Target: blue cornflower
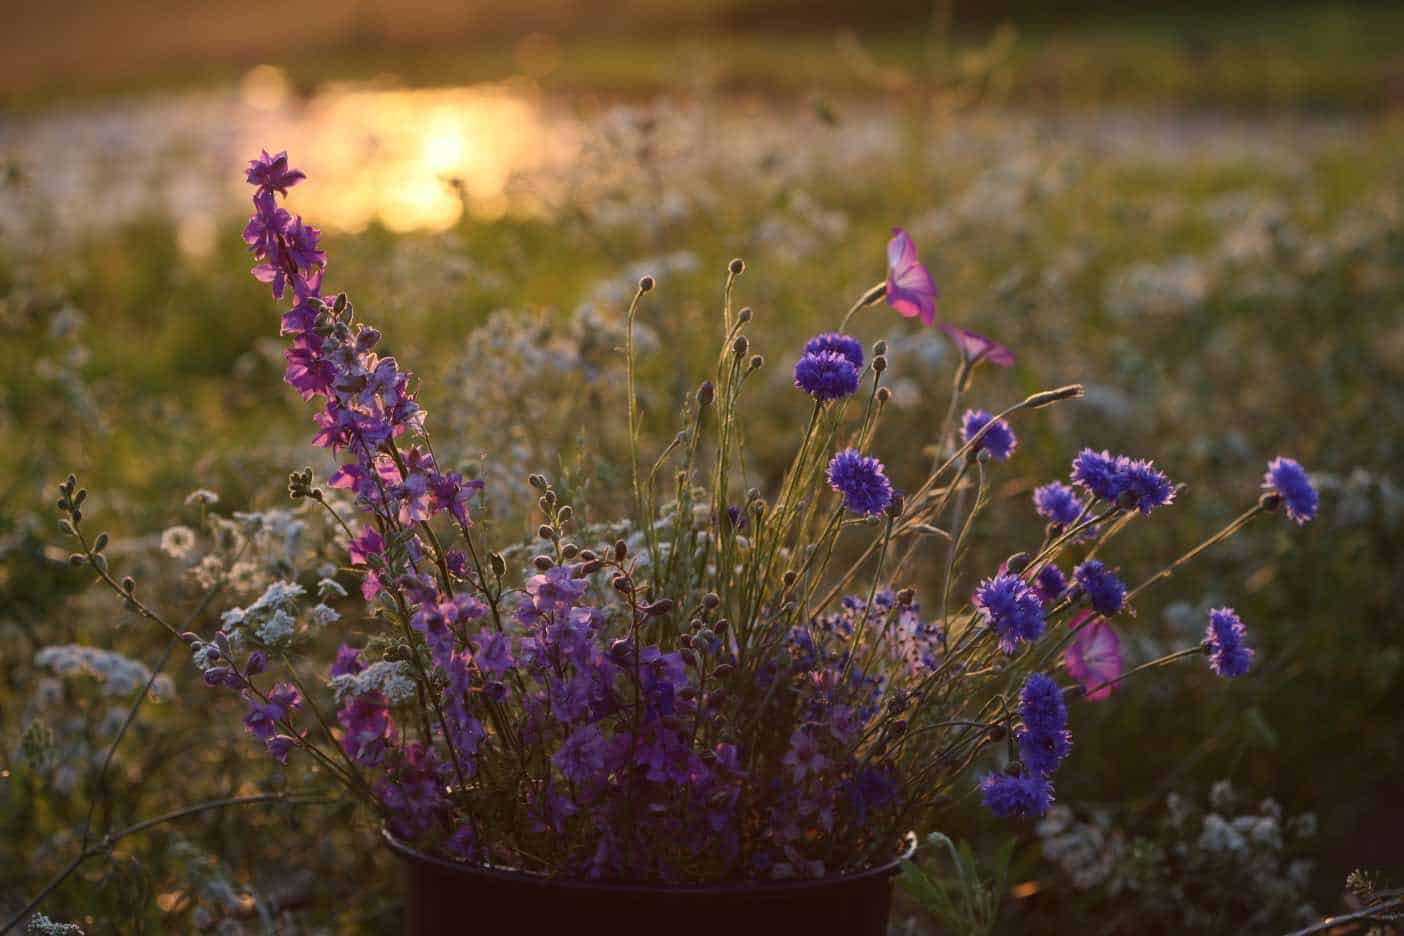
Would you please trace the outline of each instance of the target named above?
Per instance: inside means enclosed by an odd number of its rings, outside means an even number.
[[[804,354],[796,364],[794,370],[794,385],[819,401],[834,400],[853,394],[859,386],[859,370],[848,357],[838,351],[826,351],[815,354]]]
[[[864,362],[864,352],[861,344],[857,339],[841,333],[827,332],[816,336],[805,343],[803,351],[805,355],[831,352],[840,354],[852,363],[855,368],[862,369]]]
[[[857,449],[850,448],[837,453],[828,465],[827,478],[831,488],[843,495],[844,505],[851,512],[866,515],[874,515],[882,512],[892,500],[893,489],[881,462],[875,458],[863,456]]]
[[[1113,456],[1105,450],[1097,452],[1089,448],[1079,453],[1072,463],[1071,480],[1104,501],[1115,502],[1124,495],[1130,500],[1126,506],[1133,507],[1148,515],[1155,509],[1173,501],[1175,493],[1174,484],[1148,460],[1130,458],[1124,455]]]
[[[983,428],[993,420],[993,424],[974,447],[973,451],[987,451],[994,460],[1003,461],[1009,457],[1017,446],[1017,440],[1008,422],[1002,419],[995,420],[990,412],[972,409],[965,412],[962,421],[962,441],[967,444]]]
[[[1117,474],[1122,490],[1118,493],[1127,495],[1142,514],[1148,515],[1155,509],[1173,502],[1176,490],[1169,478],[1148,460],[1127,458],[1122,456],[1117,458]]]
[[[1117,476],[1116,458],[1105,450],[1098,452],[1086,447],[1077,455],[1072,463],[1071,478],[1074,484],[1084,488],[1100,500],[1114,501],[1121,489]]]
[[[972,599],[975,606],[980,609],[986,622],[998,635],[1000,649],[1007,654],[1012,654],[1020,641],[1035,641],[1044,631],[1044,620],[1042,604],[1037,594],[1016,575],[1001,573],[980,583]]]
[[[1043,816],[1047,811],[1052,800],[1052,786],[1044,777],[1035,775],[1025,776],[991,773],[981,779],[979,787],[984,805],[996,815],[1002,818]]]
[[[1062,691],[1052,679],[1042,673],[1033,673],[1027,679],[1020,695],[1020,714],[1023,724],[1014,734],[1019,747],[1021,760],[1031,773],[1045,777],[1051,776],[1068,753],[1071,746],[1071,735],[1067,728],[1067,711]]]
[[[1068,584],[1066,577],[1056,565],[1050,564],[1043,567],[1035,577],[1033,581],[1033,590],[1045,604],[1050,604],[1058,599],[1066,591]]]
[[[1305,471],[1299,463],[1290,458],[1279,456],[1269,463],[1263,481],[1263,489],[1276,493],[1280,497],[1287,516],[1299,524],[1303,524],[1315,516],[1318,505],[1318,496]]]
[[[1071,486],[1055,481],[1036,488],[1033,493],[1033,501],[1037,513],[1052,523],[1061,527],[1070,526],[1082,514],[1083,505],[1075,490]]]
[[[1074,579],[1085,590],[1094,609],[1105,616],[1112,616],[1122,608],[1126,593],[1125,585],[1098,560],[1088,560],[1074,568]]]
[[[1206,643],[1209,649],[1209,661],[1211,669],[1220,677],[1233,678],[1242,675],[1250,668],[1255,652],[1244,644],[1245,628],[1237,614],[1231,607],[1210,610],[1209,615],[1209,624],[1206,630]]]

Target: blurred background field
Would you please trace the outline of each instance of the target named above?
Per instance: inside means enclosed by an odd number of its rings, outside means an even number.
[[[909,229],[943,293],[937,316],[998,338],[1019,355],[1012,371],[981,370],[974,397],[992,410],[1052,384],[1085,382],[1087,400],[1027,419],[967,565],[965,587],[1039,532],[1027,495],[1087,445],[1151,457],[1188,488],[1163,519],[1126,534],[1113,560],[1138,581],[1251,502],[1265,461],[1286,452],[1311,468],[1324,494],[1321,519],[1301,532],[1263,522],[1148,596],[1123,631],[1131,663],[1197,639],[1206,607],[1234,603],[1260,647],[1255,674],[1225,687],[1196,665],[1161,673],[1073,713],[1076,748],[1058,794],[1080,817],[1108,817],[1100,852],[1155,863],[1109,830],[1154,827],[1172,791],[1203,804],[1214,781],[1228,779],[1248,805],[1267,798],[1317,819],[1276,922],[1307,900],[1323,913],[1341,908],[1344,875],[1359,866],[1404,879],[1401,563],[1401,423],[1404,419],[1404,15],[1386,5],[1195,6],[1130,18],[1098,3],[1058,13],[1011,1],[969,12],[890,0],[859,5],[719,2],[695,8],[645,0],[599,9],[555,2],[505,14],[493,4],[301,5],[156,3],[126,8],[90,3],[8,10],[0,48],[0,326],[7,361],[0,394],[0,816],[0,911],[12,909],[69,856],[88,804],[87,777],[131,691],[43,671],[34,656],[45,645],[92,643],[154,666],[165,639],[87,588],[87,575],[68,569],[52,509],[55,482],[75,470],[91,490],[92,528],[112,531],[115,556],[178,617],[195,609],[202,554],[162,555],[162,531],[205,522],[191,490],[217,491],[216,512],[261,511],[290,538],[263,549],[228,599],[256,593],[289,555],[321,549],[321,520],[287,511],[286,472],[329,462],[309,446],[310,413],[284,384],[275,307],[246,274],[242,163],[260,148],[287,149],[310,176],[288,205],[327,232],[331,285],[348,291],[400,360],[419,375],[436,445],[489,481],[490,523],[500,540],[527,536],[525,473],[545,470],[593,522],[617,517],[623,492],[621,316],[639,274],[659,279],[643,313],[642,393],[654,452],[678,429],[678,408],[714,359],[724,265],[735,255],[748,260],[737,298],[757,311],[751,335],[770,383],[746,415],[755,484],[772,487],[801,430],[788,374],[796,349],[883,274],[882,246],[893,224]],[[248,931],[393,931],[398,910],[394,862],[343,809],[206,815],[132,840],[53,896],[51,914],[105,933],[238,923]],[[295,785],[237,733],[237,712],[176,658],[170,699],[148,707],[117,758],[113,819],[120,825],[202,798]],[[1165,897],[1066,867],[1031,828],[999,824],[960,806],[944,832],[991,845],[1017,835],[1014,888],[1001,919],[1011,931],[1233,931],[1246,926],[1289,864],[1254,865],[1237,897],[1202,897],[1205,915],[1185,922]],[[878,308],[864,312],[854,332],[890,342],[894,404],[876,447],[900,486],[917,483],[947,397],[953,358],[944,338]]]

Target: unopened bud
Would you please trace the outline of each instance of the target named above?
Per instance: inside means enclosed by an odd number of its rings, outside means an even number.
[[[742,357],[749,351],[749,341],[746,335],[737,335],[732,344],[732,350],[737,357]]]
[[[651,291],[655,286],[655,281],[653,276],[649,275],[643,275],[638,282],[638,287],[639,291],[645,293]]]
[[[885,355],[877,355],[872,362],[875,373],[882,374],[887,368],[887,359]]]
[[[1006,572],[1017,574],[1021,572],[1026,568],[1031,557],[1027,552],[1019,552],[1008,557],[1005,562]]]
[[[737,313],[739,322],[743,324],[750,322],[753,317],[753,310],[749,307],[743,307]]]
[[[1074,384],[1034,394],[1028,397],[1024,402],[1024,407],[1034,409],[1049,405],[1063,400],[1081,398],[1085,392],[1083,386],[1079,384]]]
[[[702,600],[704,608],[711,609],[715,609],[720,605],[721,601],[720,597],[715,592],[709,592],[704,595]]]
[[[876,400],[880,405],[888,403],[890,400],[892,395],[891,391],[888,387],[884,386],[879,388],[876,394]]]
[[[614,553],[615,561],[621,562],[628,556],[628,543],[624,540],[619,538],[614,545]]]
[[[887,342],[884,340],[877,340],[873,346],[873,352],[875,356],[881,356],[887,354]]]
[[[713,402],[715,394],[715,389],[713,384],[709,379],[701,384],[696,393],[696,398],[699,405],[705,407],[709,405]]]
[[[561,550],[563,557],[568,560],[576,558],[579,552],[579,547],[573,543],[567,543],[562,545]]]
[[[554,538],[554,531],[550,525],[546,524],[543,524],[538,527],[538,536],[542,539],[549,540]]]
[[[538,555],[533,560],[533,564],[535,568],[543,572],[553,567],[555,563],[553,559],[546,555]]]
[[[739,276],[745,271],[745,264],[743,260],[739,258],[736,258],[730,261],[728,269],[733,276]]]
[[[764,363],[764,359],[762,355],[757,354],[752,356],[749,362],[749,370],[754,371],[760,369]]]

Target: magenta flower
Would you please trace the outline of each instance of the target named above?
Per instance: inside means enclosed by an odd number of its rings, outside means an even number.
[[[935,306],[938,290],[927,269],[918,261],[915,246],[910,237],[900,228],[893,228],[893,236],[888,245],[888,272],[886,286],[886,301],[904,317],[919,317],[925,325],[935,325]]]
[[[272,156],[264,149],[259,157],[250,161],[246,173],[247,182],[269,192],[276,191],[286,196],[288,189],[307,177],[301,170],[289,168],[287,152],[283,151]]]
[[[965,361],[972,365],[985,360],[1002,367],[1013,366],[1015,355],[1007,348],[984,336],[956,325],[942,324],[941,328],[957,347]]]
[[[1064,652],[1064,664],[1067,672],[1089,692],[1087,699],[1098,700],[1108,698],[1114,687],[1104,684],[1119,677],[1122,671],[1122,663],[1119,637],[1109,624],[1090,610],[1084,610],[1070,622],[1074,634],[1073,641]]]

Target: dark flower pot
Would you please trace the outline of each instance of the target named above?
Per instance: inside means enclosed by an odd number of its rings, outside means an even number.
[[[686,886],[608,884],[554,879],[521,872],[465,865],[417,851],[385,831],[383,835],[392,850],[405,860],[408,881],[406,931],[409,936],[498,933],[606,933],[612,936],[739,936],[745,934],[809,933],[830,936],[885,936],[894,879],[902,861],[916,849],[914,839],[905,854],[886,864],[853,874],[823,879]]]

